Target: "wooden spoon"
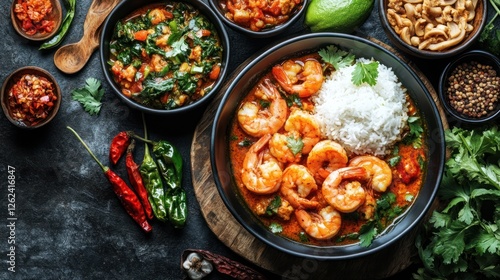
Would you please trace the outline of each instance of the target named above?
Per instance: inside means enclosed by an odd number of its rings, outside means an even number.
[[[96,48],[99,46],[99,38],[102,24],[111,11],[121,0],[94,0],[91,5],[87,14],[84,24],[83,36],[80,41],[63,46],[56,51],[54,55],[54,64],[59,70],[67,74],[72,74],[77,72],[83,68]]]

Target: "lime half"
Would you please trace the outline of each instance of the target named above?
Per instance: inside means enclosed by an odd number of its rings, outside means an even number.
[[[374,4],[374,0],[311,0],[307,8],[304,23],[314,32],[328,31],[333,32],[350,33],[357,27],[364,23],[372,11]]]

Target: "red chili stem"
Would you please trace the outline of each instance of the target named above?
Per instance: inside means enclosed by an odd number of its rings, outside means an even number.
[[[67,127],[77,138],[82,144],[95,161],[96,161],[103,171],[104,172],[105,172],[110,168],[108,167],[103,165],[93,153],[91,150],[79,135],[75,130],[68,126]]]
[[[148,193],[144,185],[139,169],[139,167],[134,160],[133,155],[133,151],[135,147],[135,142],[133,138],[127,149],[126,160],[126,167],[129,179],[129,180],[137,193],[138,197],[141,202],[145,212],[146,216],[149,220],[152,220],[154,216],[152,208],[150,202],[148,198]]]
[[[144,209],[137,196],[130,188],[123,179],[116,174],[108,167],[103,165],[93,153],[91,150],[75,130],[68,126],[67,127],[77,138],[101,168],[111,184],[115,193],[126,210],[129,215],[138,223],[145,232],[150,232],[152,229],[151,225],[147,221]]]

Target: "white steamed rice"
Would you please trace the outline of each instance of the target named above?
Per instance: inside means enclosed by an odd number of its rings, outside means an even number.
[[[355,66],[346,67],[334,72],[331,76],[327,77],[321,89],[313,99],[315,106],[315,115],[320,123],[323,136],[329,139],[339,142],[349,154],[364,154],[383,155],[387,154],[395,143],[401,139],[402,132],[408,118],[405,90],[391,69],[379,63],[377,83],[374,87],[364,83],[357,87],[351,81],[352,73]],[[361,58],[357,61],[368,63],[367,59]]]

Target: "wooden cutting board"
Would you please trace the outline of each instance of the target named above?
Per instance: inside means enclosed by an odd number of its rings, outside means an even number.
[[[334,279],[338,277],[344,279],[378,279],[388,277],[401,271],[411,265],[413,258],[418,257],[414,244],[414,239],[418,231],[418,227],[411,231],[408,236],[396,242],[389,248],[380,252],[362,258],[343,261],[326,261],[296,257],[285,253],[266,245],[243,228],[227,209],[219,194],[212,175],[210,160],[210,138],[213,121],[224,90],[232,81],[234,74],[208,107],[195,130],[191,148],[191,161],[192,181],[196,197],[200,205],[201,211],[209,227],[220,240],[232,250],[257,266],[287,278],[296,279]],[[400,55],[397,51],[385,44],[373,38],[367,38],[372,41],[383,46],[403,59],[419,76],[431,94],[438,107],[444,127],[448,128],[445,114],[441,107],[435,90],[428,79],[409,61]],[[234,73],[238,73],[248,62],[248,61],[238,67]]]

